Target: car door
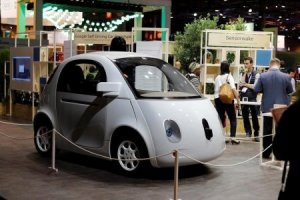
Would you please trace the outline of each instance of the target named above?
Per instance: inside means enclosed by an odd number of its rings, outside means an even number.
[[[57,107],[57,114],[59,125],[59,129],[66,138],[79,145],[94,148],[102,148],[104,141],[105,128],[106,120],[106,107],[107,101],[101,94],[96,92],[96,87],[97,83],[106,81],[106,74],[101,64],[91,60],[77,60],[66,64],[63,69],[58,80],[56,103]]]

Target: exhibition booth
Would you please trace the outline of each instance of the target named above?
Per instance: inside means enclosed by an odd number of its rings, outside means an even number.
[[[9,84],[6,80],[5,85],[6,96],[9,96],[9,110],[8,114],[11,116],[18,116],[18,111],[13,108],[13,101],[20,92],[25,93],[31,104],[31,114],[26,113],[33,119],[39,99],[39,96],[51,74],[60,63],[65,59],[74,55],[96,51],[109,51],[112,39],[118,36],[124,38],[126,42],[126,50],[147,54],[168,61],[169,51],[169,29],[165,28],[133,28],[131,32],[86,32],[79,30],[70,29],[66,30],[48,31],[43,31],[39,32],[40,44],[39,46],[30,46],[30,39],[28,39],[27,46],[19,46],[17,37],[15,40],[15,46],[10,48],[10,61],[6,63],[5,69],[5,76],[9,78]],[[143,32],[150,35],[156,35],[160,40],[147,40],[141,35],[145,35]],[[48,45],[44,45],[42,41],[46,37],[48,41]],[[25,33],[26,37],[29,38],[31,33]]]

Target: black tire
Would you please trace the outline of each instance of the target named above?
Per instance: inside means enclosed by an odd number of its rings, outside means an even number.
[[[50,156],[52,151],[52,126],[46,123],[41,123],[43,124],[38,124],[37,128],[35,130],[34,137],[34,141],[35,147],[38,153],[39,153],[43,156]]]
[[[118,159],[117,161],[113,161],[116,163],[118,169],[124,173],[129,174],[139,174],[142,170],[147,168],[148,166],[149,168],[149,161],[150,160],[144,159],[149,157],[147,151],[146,146],[142,139],[138,137],[139,138],[132,136],[124,136],[126,137],[122,137],[116,138],[114,142],[113,140],[112,151],[112,157]],[[138,160],[141,159],[143,160]]]

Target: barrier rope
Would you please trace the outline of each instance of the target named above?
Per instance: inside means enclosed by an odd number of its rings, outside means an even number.
[[[228,167],[235,166],[243,164],[252,160],[260,155],[272,146],[272,144],[270,145],[262,151],[246,160],[238,163],[230,164],[215,164],[207,162],[203,162],[196,159],[186,154],[181,151],[183,149],[178,149],[171,152],[159,155],[146,158],[125,159],[112,158],[110,157],[95,153],[84,148],[74,143],[64,136],[59,132],[55,129],[51,129],[53,130],[50,130],[45,133],[41,134],[41,136],[44,135],[48,134],[52,132],[58,135],[64,139],[69,143],[74,146],[83,151],[98,157],[109,160],[118,161],[122,160],[133,161],[131,160],[138,161],[144,161],[162,157],[173,154],[176,150],[180,154],[192,160],[201,164],[216,167]],[[34,139],[36,137],[20,138],[11,136],[4,133],[0,131],[0,134],[11,139],[22,140]],[[260,136],[263,137],[269,136],[271,135],[266,135],[264,136]]]
[[[24,138],[14,137],[6,134],[1,131],[0,130],[0,134],[9,138],[17,140],[27,140],[32,139],[35,137]]]
[[[238,163],[230,164],[221,164],[223,165],[214,164],[207,162],[203,162],[196,159],[184,153],[179,151],[179,153],[192,160],[201,164],[215,167],[230,167],[240,165],[245,163],[259,156],[268,149],[272,146],[272,144],[270,145],[265,149],[261,152],[260,152],[254,156],[249,158],[249,159],[246,160]]]
[[[225,139],[233,139],[240,140],[244,142],[249,142],[253,143],[254,142],[256,143],[256,141],[251,141],[251,140],[256,139],[265,138],[263,137],[273,136],[273,134],[268,134],[266,135],[261,136],[247,137],[235,137],[225,136]]]
[[[80,146],[79,146],[71,141],[56,130],[54,128],[53,130],[54,132],[71,144],[76,147],[86,152],[99,157],[110,160],[115,160],[117,161],[122,160],[126,161],[124,160],[130,161],[134,160],[135,161],[143,161],[152,159],[166,156],[172,154],[173,152],[163,154],[151,157],[145,158],[128,159],[123,159],[113,158],[99,154],[92,152]]]
[[[4,121],[0,120],[0,123],[5,124],[11,125],[22,126],[32,126],[32,124],[26,124],[16,123]]]

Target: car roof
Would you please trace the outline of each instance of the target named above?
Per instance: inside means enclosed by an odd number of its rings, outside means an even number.
[[[92,54],[102,56],[106,56],[108,58],[113,60],[114,59],[124,58],[133,57],[148,57],[155,58],[154,56],[146,54],[139,53],[133,52],[111,51],[98,51],[94,52],[91,52],[87,54]]]

